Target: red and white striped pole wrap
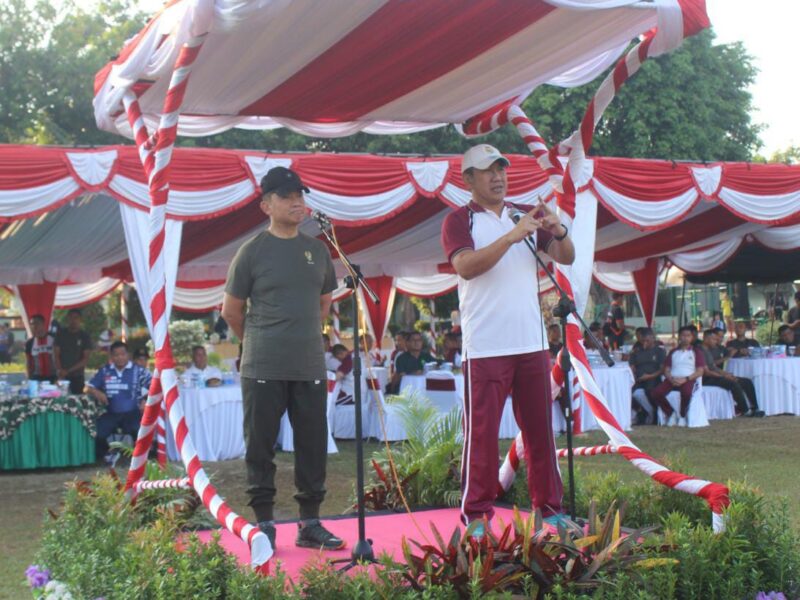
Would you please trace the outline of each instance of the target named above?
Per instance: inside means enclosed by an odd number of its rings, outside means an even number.
[[[166,440],[166,407],[164,402],[160,403],[156,427],[156,454],[158,464],[163,468],[165,468],[167,463]]]
[[[147,449],[152,438],[152,425],[158,418],[159,402],[154,396],[163,389],[168,419],[174,433],[177,448],[187,471],[189,481],[208,510],[219,522],[249,545],[251,552],[251,563],[259,572],[266,573],[273,550],[266,535],[232,510],[218,494],[206,475],[193,444],[182,408],[169,338],[164,252],[166,208],[169,191],[169,177],[172,151],[177,132],[179,113],[191,69],[205,39],[204,34],[193,38],[182,47],[177,58],[165,99],[158,130],[154,136],[148,136],[143,122],[138,126],[141,115],[137,102],[126,102],[126,108],[130,107],[129,116],[145,170],[152,164],[148,174],[151,203],[150,216],[150,243],[149,282],[155,291],[150,302],[156,363],[156,375],[146,404],[139,436],[134,451],[127,489],[137,483],[143,472]],[[153,139],[156,143],[151,154],[146,147]]]
[[[572,375],[571,388],[572,397],[571,402],[573,417],[573,434],[582,434],[582,410],[580,401],[581,391],[579,381],[574,371],[571,371]],[[552,369],[551,376],[551,385],[555,388],[559,388],[563,387],[565,379],[564,373],[561,364],[561,352],[559,351]],[[554,388],[554,395],[557,395]]]
[[[498,484],[498,498],[508,491],[513,483],[515,476],[520,464],[520,457],[524,456],[524,444],[521,431],[512,442],[507,453],[503,463],[500,468]],[[573,456],[584,456],[607,455],[618,453],[618,448],[608,444],[606,445],[583,447],[577,447],[573,448]],[[565,458],[567,455],[567,449],[562,448],[557,450],[557,458]]]
[[[133,486],[132,491],[131,500],[135,500],[142,491],[156,489],[191,489],[192,487],[188,477],[185,477],[180,479],[171,479],[148,481],[139,481]]]
[[[594,378],[584,349],[580,341],[581,337],[579,327],[574,317],[569,316],[566,343],[586,401],[616,451],[659,483],[703,498],[711,508],[713,529],[718,532],[724,530],[722,511],[729,503],[728,488],[721,484],[699,479],[671,471],[640,450],[627,436],[611,412]],[[603,82],[587,108],[579,130],[557,148],[559,153],[567,153],[568,159],[561,184],[554,183],[559,211],[574,219],[577,192],[572,173],[584,160],[592,142],[596,124],[622,84],[637,71],[648,55],[648,51],[655,35],[651,32],[638,44],[632,48]],[[541,135],[525,140],[540,163],[543,157]],[[569,295],[573,297],[572,287],[563,269],[556,265],[556,279]],[[517,127],[521,134],[526,120],[517,117]],[[509,478],[501,467],[500,478],[501,484]],[[522,110],[515,107],[504,109],[510,113]],[[522,449],[515,444],[512,449],[519,455]],[[547,158],[552,161],[554,156],[551,150]],[[554,162],[552,168],[557,169]],[[497,122],[503,121],[498,117]]]
[[[339,302],[334,302],[331,307],[332,321],[332,334],[333,339],[332,342],[336,344],[341,343],[340,320],[339,306]]]

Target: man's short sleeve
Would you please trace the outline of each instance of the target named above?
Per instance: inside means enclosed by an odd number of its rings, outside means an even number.
[[[225,292],[238,299],[245,300],[250,297],[253,283],[252,271],[250,265],[250,249],[252,244],[246,242],[237,252],[228,270]]]
[[[324,247],[324,254],[326,262],[326,268],[325,279],[321,293],[321,295],[330,293],[337,288],[337,281],[333,261],[329,251],[328,251],[327,247]]]
[[[447,214],[442,225],[441,240],[441,244],[448,261],[452,264],[453,257],[460,251],[467,249],[474,250],[474,242],[470,230],[469,217],[469,213],[465,206]]]
[[[88,383],[89,386],[104,392],[105,390],[105,386],[104,369],[100,368],[95,374]]]
[[[340,372],[345,375],[349,374],[353,368],[353,362],[352,353],[348,353],[341,361],[339,365],[336,370]]]
[[[705,358],[703,352],[696,348],[694,349],[695,359],[695,368],[703,367],[707,366]]]
[[[82,351],[91,351],[92,345],[91,338],[87,332],[82,331],[81,339],[83,344]]]

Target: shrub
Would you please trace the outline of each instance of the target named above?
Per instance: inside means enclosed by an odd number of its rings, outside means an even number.
[[[198,597],[225,600],[326,598],[334,600],[387,599],[456,600],[466,598],[531,598],[557,600],[631,600],[753,599],[760,590],[777,590],[789,598],[800,598],[800,534],[789,526],[786,502],[768,502],[758,490],[743,483],[730,483],[732,503],[725,515],[728,527],[723,534],[714,534],[704,518],[677,511],[656,515],[657,507],[665,508],[671,500],[657,500],[642,515],[656,516],[651,523],[662,526],[663,534],[647,528],[625,534],[622,514],[612,504],[604,519],[594,516],[594,501],[587,504],[588,531],[567,524],[554,534],[541,529],[541,516],[515,514],[511,524],[494,523],[494,531],[477,543],[470,535],[475,527],[464,532],[458,527],[446,540],[432,529],[433,543],[404,542],[404,557],[380,557],[380,567],[354,569],[346,574],[319,564],[308,564],[294,583],[278,568],[264,578],[241,566],[214,540],[204,544],[185,530],[204,513],[197,499],[187,490],[156,490],[143,492],[132,506],[121,495],[121,483],[113,474],[96,476],[91,482],[73,482],[67,487],[61,512],[46,519],[41,549],[35,559],[36,571],[66,586],[73,598],[157,599]],[[582,497],[617,495],[630,502],[641,498],[640,484],[623,484],[611,475],[580,478]],[[176,466],[162,472],[155,463],[147,463],[147,479],[182,475]],[[644,480],[652,493],[661,487]],[[28,577],[36,579],[30,567]]]
[[[770,344],[779,344],[778,333],[778,329],[784,322],[775,320],[772,321],[769,320],[757,326],[755,333],[756,340],[763,346]]]
[[[401,406],[399,413],[406,430],[407,439],[391,448],[391,453],[406,499],[410,505],[436,505],[455,506],[460,503],[460,475],[459,464],[461,452],[461,423],[458,409],[443,415],[424,397],[404,391],[403,395],[395,397],[392,402]],[[385,448],[374,454],[373,466],[374,472],[372,481],[367,486],[368,493],[377,488],[377,494],[372,496],[383,499],[383,506],[373,502],[372,509],[403,508],[389,460],[389,452]]]
[[[169,325],[169,334],[174,358],[177,363],[189,363],[191,360],[191,348],[197,345],[203,345],[205,341],[204,321],[199,320],[188,320],[184,321],[180,320],[172,321]],[[154,356],[154,346],[152,340],[146,342],[150,355]]]

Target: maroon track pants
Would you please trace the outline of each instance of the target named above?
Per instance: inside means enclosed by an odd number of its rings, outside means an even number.
[[[529,489],[533,507],[541,509],[544,516],[561,512],[563,488],[556,456],[551,414],[550,361],[548,351],[515,355],[472,359],[464,362],[465,391],[463,416],[464,442],[462,457],[462,518],[465,523],[485,517],[493,518],[499,468],[499,424],[507,397],[511,393],[515,418],[523,437]]]
[[[686,417],[691,400],[692,393],[695,385],[695,381],[687,381],[679,386],[674,386],[669,380],[665,380],[657,386],[647,392],[649,399],[657,406],[663,410],[667,417],[671,416],[674,411],[666,397],[672,390],[679,390],[681,398],[680,407],[680,417]]]

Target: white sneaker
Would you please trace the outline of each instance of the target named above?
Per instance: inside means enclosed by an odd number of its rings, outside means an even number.
[[[680,427],[688,427],[688,422],[686,417],[680,417],[678,420],[677,425]]]
[[[671,427],[675,426],[678,422],[678,420],[679,416],[677,412],[673,412],[667,419],[666,424],[667,427]]]

